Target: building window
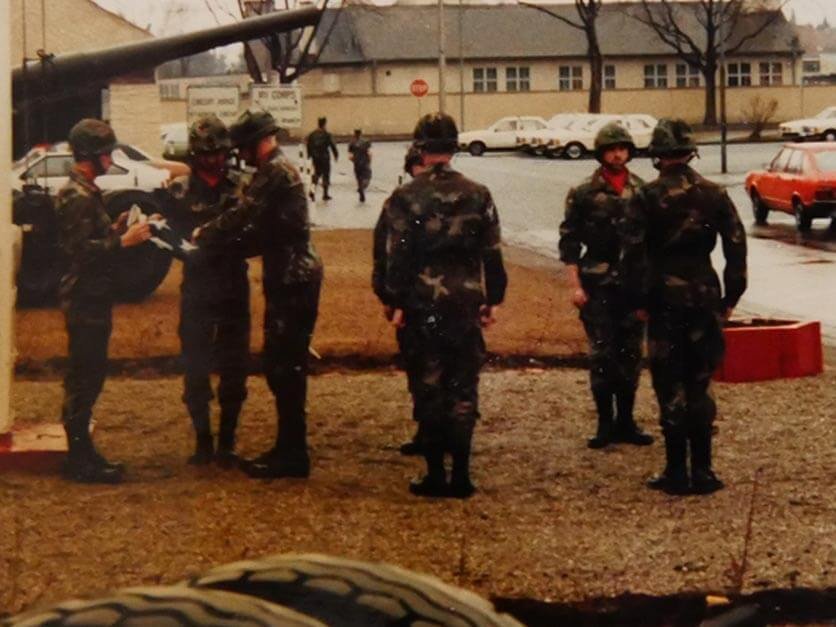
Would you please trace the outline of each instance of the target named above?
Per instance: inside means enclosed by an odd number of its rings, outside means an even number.
[[[676,73],[676,88],[700,87],[700,70],[695,66],[684,63],[677,64],[675,69]]]
[[[821,69],[820,60],[804,60],[802,64],[802,71],[805,73],[809,73],[816,74],[820,73]]]
[[[666,64],[648,64],[644,66],[644,88],[668,88],[667,66]]]
[[[559,78],[558,82],[559,90],[579,90],[583,89],[583,77],[582,66],[559,66]]]
[[[506,90],[510,92],[523,91],[530,91],[530,67],[506,67]]]
[[[765,86],[783,85],[783,65],[779,62],[759,62],[760,85]]]
[[[727,85],[730,87],[751,86],[751,63],[729,63],[727,67],[728,69],[728,74]]]
[[[495,92],[498,90],[497,83],[497,68],[473,68],[473,92]]]
[[[615,65],[603,65],[603,89],[616,89],[616,70]]]
[[[160,83],[159,88],[160,96],[161,100],[179,100],[180,96],[179,83]]]

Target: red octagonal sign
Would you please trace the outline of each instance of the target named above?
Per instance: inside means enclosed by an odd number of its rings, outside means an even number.
[[[423,79],[415,79],[410,86],[410,90],[413,95],[419,98],[423,97],[427,94],[429,90],[429,86],[427,82]]]

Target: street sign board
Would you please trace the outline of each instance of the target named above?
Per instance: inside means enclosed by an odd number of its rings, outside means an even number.
[[[263,110],[269,112],[276,120],[278,126],[287,129],[297,129],[302,127],[302,104],[301,87],[292,85],[258,85],[254,84],[251,88],[251,109],[256,110]]]
[[[429,86],[427,82],[423,79],[415,79],[410,86],[410,90],[413,95],[420,98],[426,95],[429,91]]]
[[[214,114],[220,118],[227,126],[235,122],[239,114],[240,101],[239,96],[239,87],[233,86],[189,85],[187,92],[187,118],[188,124],[192,124],[197,118],[203,115]]]

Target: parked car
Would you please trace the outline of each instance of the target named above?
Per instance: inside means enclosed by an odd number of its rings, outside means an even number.
[[[778,126],[783,137],[787,139],[836,141],[836,106],[832,106],[826,108],[812,118],[802,119],[785,122]]]
[[[513,150],[517,148],[517,137],[519,133],[546,128],[547,124],[543,118],[535,116],[515,116],[500,119],[486,129],[459,133],[459,146],[461,150],[465,150],[474,156],[479,156],[490,150]]]
[[[833,218],[836,214],[836,144],[823,142],[808,143],[789,143],[784,145],[765,170],[753,171],[748,174],[745,181],[745,188],[751,198],[756,224],[766,224],[769,212],[773,210],[794,214],[798,231],[810,230],[813,218]]]
[[[17,275],[18,303],[22,305],[44,305],[54,301],[59,280],[64,271],[65,261],[58,245],[58,224],[53,198],[67,182],[74,158],[64,142],[54,146],[38,146],[12,165],[11,174],[13,223],[21,229],[23,237],[21,264]],[[152,166],[144,161],[129,158],[128,154],[138,155],[133,147],[122,145],[112,152],[114,162],[108,172],[98,177],[96,183],[103,190],[106,210],[112,219],[137,204],[146,215],[166,212],[154,198],[154,193],[168,181],[172,173],[167,169]],[[116,296],[119,300],[139,301],[153,292],[166,275],[171,263],[171,256],[149,242],[141,246],[120,251],[118,262],[114,264],[114,280]]]
[[[587,114],[585,118],[580,116],[561,127],[547,129],[532,134],[529,145],[533,145],[535,151],[548,157],[563,156],[569,159],[578,159],[594,150],[594,141],[599,130],[605,125],[611,122],[620,122],[632,135],[637,149],[645,150],[649,145],[657,120],[650,115],[642,114],[611,115],[607,114],[595,115]]]
[[[546,128],[518,134],[517,143],[517,148],[532,154],[547,154],[547,156],[556,156],[560,152],[549,150],[555,143],[551,131],[584,126],[593,120],[602,117],[602,114],[575,113],[560,113],[549,119]]]
[[[161,138],[163,142],[163,158],[177,161],[181,161],[185,159],[188,153],[188,125],[184,122],[178,122],[169,124],[161,125]]]

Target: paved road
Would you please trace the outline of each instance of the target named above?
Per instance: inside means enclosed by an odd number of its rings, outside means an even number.
[[[791,216],[772,213],[769,228],[754,227],[751,206],[742,185],[746,172],[763,166],[777,152],[778,144],[746,144],[729,146],[729,175],[721,176],[719,146],[701,147],[701,158],[694,162],[695,168],[708,177],[726,184],[749,232],[750,286],[739,308],[739,314],[822,320],[826,343],[836,346],[836,291],[833,287],[836,268],[836,239],[827,231],[828,221],[815,221],[813,233],[803,240],[797,236]],[[509,153],[497,153],[478,158],[458,154],[454,165],[468,176],[489,185],[500,211],[505,241],[557,258],[556,243],[566,194],[572,185],[591,172],[596,163],[589,159],[574,162],[544,159]],[[374,148],[374,176],[367,204],[357,202],[350,163],[344,157],[335,165],[333,199],[330,203],[317,202],[312,211],[313,222],[325,228],[372,228],[383,201],[398,180],[406,147],[402,142],[378,143]],[[645,179],[656,175],[649,160],[644,158],[634,161],[633,170]],[[296,148],[289,148],[287,152],[296,158]]]

